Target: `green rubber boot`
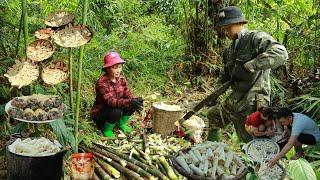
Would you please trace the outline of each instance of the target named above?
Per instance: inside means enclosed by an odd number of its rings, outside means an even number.
[[[113,131],[115,124],[112,124],[108,122],[106,122],[104,127],[103,134],[105,137],[115,137]]]
[[[121,117],[121,118],[119,122],[119,128],[125,133],[130,133],[132,132],[132,128],[127,125],[128,121],[129,123],[130,116],[125,116]]]

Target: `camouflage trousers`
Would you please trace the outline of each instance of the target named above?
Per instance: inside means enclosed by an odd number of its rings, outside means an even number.
[[[245,129],[245,121],[247,116],[253,112],[257,110],[255,105],[249,105],[249,104],[239,112],[240,111],[237,112],[234,107],[236,106],[236,105],[228,103],[220,103],[222,104],[217,104],[217,105],[210,108],[207,115],[209,122],[210,132],[219,128],[223,128],[230,123],[233,123],[235,129],[238,136],[241,141],[248,142],[252,140],[252,136],[247,133]],[[265,100],[261,105],[265,106],[268,104]]]

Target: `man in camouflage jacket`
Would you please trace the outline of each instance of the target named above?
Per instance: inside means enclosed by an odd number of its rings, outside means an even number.
[[[270,102],[271,87],[270,86],[270,70],[284,64],[288,58],[288,54],[284,46],[274,40],[271,36],[264,32],[258,31],[251,31],[245,28],[245,24],[247,23],[240,9],[234,6],[230,6],[221,9],[219,12],[219,18],[217,24],[217,26],[221,28],[222,33],[228,38],[232,40],[232,44],[224,51],[223,58],[223,62],[224,66],[216,83],[216,87],[218,87],[224,83],[231,80],[231,87],[232,91],[224,103],[214,106],[210,108],[207,115],[211,129],[208,136],[208,140],[214,140],[215,129],[223,127],[231,121],[233,123],[239,138],[247,143],[251,138],[245,130],[245,122],[246,116],[250,114],[256,110],[256,97],[259,97],[260,104],[263,106],[267,106]]]

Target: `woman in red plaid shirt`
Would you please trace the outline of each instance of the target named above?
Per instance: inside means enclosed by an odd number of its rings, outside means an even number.
[[[127,124],[131,115],[136,111],[140,111],[142,108],[143,99],[140,97],[134,98],[128,87],[125,77],[121,74],[122,70],[122,66],[125,62],[120,56],[117,52],[109,52],[104,58],[104,64],[103,69],[105,74],[100,77],[97,82],[95,87],[96,91],[96,99],[93,106],[92,111],[92,115],[93,121],[97,124],[98,128],[102,131],[104,136],[109,137],[113,137],[114,135],[113,130],[115,125],[119,122],[119,128],[126,133],[130,133],[132,130]]]

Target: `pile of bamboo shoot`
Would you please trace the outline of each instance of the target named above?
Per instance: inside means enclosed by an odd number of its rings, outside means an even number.
[[[247,167],[240,157],[236,154],[225,144],[216,142],[211,142],[209,141],[204,144],[199,144],[192,147],[189,151],[185,152],[180,151],[178,156],[174,159],[188,174],[192,174],[212,179],[233,179],[237,177],[242,175],[244,171],[246,171]]]
[[[121,137],[113,140],[111,139],[106,140],[101,143],[107,147],[112,148],[122,153],[130,153],[134,148],[142,150],[147,141],[147,143],[149,147],[147,151],[150,155],[162,155],[164,156],[173,155],[178,151],[180,150],[191,146],[191,143],[181,138],[171,137],[162,138],[160,134],[148,134],[145,139],[141,138],[141,135],[139,134],[133,138],[129,139],[125,137],[121,138],[122,136],[120,133]]]
[[[94,154],[96,163],[94,179],[117,179],[121,177],[119,176],[124,176],[130,179],[135,179],[140,180],[147,179],[151,180],[155,179],[170,180],[178,180],[179,178],[175,172],[173,167],[169,163],[164,156],[157,156],[152,158],[144,151],[134,148],[135,153],[139,154],[140,158],[133,158],[131,154],[124,154],[100,144],[94,144],[91,148],[83,147],[83,146],[79,148],[86,152],[90,152]]]

